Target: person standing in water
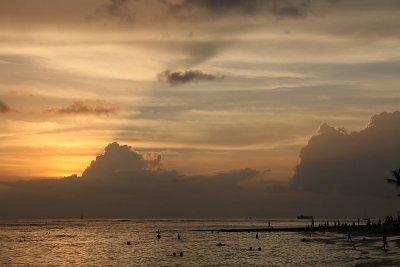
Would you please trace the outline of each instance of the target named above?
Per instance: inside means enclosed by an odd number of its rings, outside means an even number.
[[[383,244],[383,248],[386,252],[387,246],[388,248],[387,237],[387,232],[386,227],[384,227],[383,232],[383,236],[382,240]]]
[[[156,238],[159,239],[161,238],[160,232],[159,228],[157,231],[157,235]]]

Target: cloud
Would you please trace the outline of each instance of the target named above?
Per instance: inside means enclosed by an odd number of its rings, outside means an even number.
[[[157,25],[160,20],[168,24],[172,22],[175,23],[182,20],[189,21],[206,21],[211,17],[217,20],[223,19],[227,16],[270,16],[281,19],[286,18],[302,18],[308,15],[315,0],[177,0],[153,0],[141,1],[119,0],[108,0],[97,7],[93,13],[86,17],[86,21],[93,22],[99,21],[103,22],[103,26],[116,22],[120,24],[137,25],[147,26],[152,25]],[[332,3],[336,2],[331,0],[326,0],[323,2]]]
[[[242,15],[250,15],[248,16],[270,14],[278,18],[300,18],[308,15],[310,7],[314,1],[310,0],[183,0],[179,2],[173,1],[166,1],[170,13],[184,19],[196,18],[201,12],[217,16],[229,14],[230,13]],[[334,3],[328,0],[325,2]]]
[[[85,103],[81,102],[75,102],[70,105],[65,107],[57,108],[53,108],[46,110],[49,112],[64,115],[106,115],[115,114],[117,110],[113,107],[107,107],[99,105],[93,106],[86,105]]]
[[[169,70],[164,71],[158,74],[158,79],[167,83],[173,86],[177,85],[181,85],[192,82],[206,81],[210,81],[224,79],[224,76],[210,74],[195,70],[190,70],[182,72],[173,72]]]
[[[0,101],[0,113],[7,113],[11,111],[13,110],[9,107],[9,106],[4,103],[5,102]]]
[[[240,185],[265,173],[250,169],[246,169],[210,175],[186,176],[172,170],[168,171],[160,169],[161,156],[157,154],[141,154],[135,151],[129,146],[112,143],[105,148],[103,153],[97,157],[83,173],[81,178],[75,175],[61,179],[49,179],[11,182],[0,182],[0,217],[71,217],[78,216],[82,212],[88,217],[169,217],[173,216],[184,217],[220,216],[220,211],[225,210],[225,216],[232,216],[236,214],[260,208],[254,206],[257,200],[253,193],[262,194],[261,188],[266,188],[261,186],[254,187]],[[274,190],[280,187],[274,186]],[[242,201],[241,197],[247,200]],[[7,205],[3,203],[13,203]]]
[[[129,5],[130,0],[109,0],[98,7],[93,14],[88,16],[85,20],[90,21],[109,18],[116,19],[121,23],[133,23],[135,18],[135,14],[130,10]]]
[[[384,197],[395,193],[395,190],[386,184],[385,179],[390,177],[392,170],[400,167],[400,159],[399,155],[400,145],[400,111],[390,113],[385,112],[373,116],[366,128],[358,132],[349,133],[343,128],[334,128],[325,123],[321,125],[317,133],[311,138],[306,146],[302,148],[300,155],[300,162],[293,177],[292,186],[297,190],[346,195],[367,195]]]
[[[116,142],[114,142],[105,147],[104,153],[96,157],[96,160],[92,161],[89,167],[83,172],[82,176],[86,178],[87,177],[100,177],[113,175],[114,173],[135,171],[149,169],[159,169],[161,166],[161,155],[157,154],[148,154],[142,155],[133,150],[130,146],[124,145],[120,145]]]
[[[83,211],[85,217],[98,218],[104,217],[123,218],[131,217],[148,218],[167,218],[176,217],[187,218],[216,217],[293,217],[301,213],[311,214],[322,217],[337,216],[365,216],[370,214],[380,216],[386,215],[396,207],[396,194],[388,195],[384,198],[351,195],[345,197],[339,194],[333,195],[290,188],[287,183],[268,180],[274,170],[262,171],[248,168],[223,172],[218,174],[189,176],[183,175],[176,171],[161,169],[161,156],[157,154],[141,154],[133,150],[130,146],[111,143],[104,150],[88,167],[81,176],[74,175],[61,179],[50,179],[0,182],[0,218],[78,218]],[[331,133],[331,129],[324,126],[320,134]],[[388,188],[393,188],[379,177],[380,183]],[[353,203],[344,210],[342,207],[349,203]]]

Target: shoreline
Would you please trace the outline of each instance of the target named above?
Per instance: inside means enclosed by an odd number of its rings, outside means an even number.
[[[348,234],[350,232],[354,236],[362,235],[381,236],[385,227],[386,227],[388,237],[389,236],[400,236],[400,225],[386,224],[380,225],[372,225],[340,226],[327,226],[305,227],[284,227],[278,228],[274,227],[266,228],[235,228],[213,229],[196,229],[193,231],[206,232],[264,232],[295,232],[302,233],[325,232],[332,232]]]

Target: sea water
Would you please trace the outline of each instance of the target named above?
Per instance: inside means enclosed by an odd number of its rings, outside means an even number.
[[[213,229],[240,228],[253,228],[267,227],[269,220],[272,227],[307,226],[308,221],[294,220],[243,219],[233,220],[121,220],[34,220],[0,221],[0,266],[7,266],[298,266],[400,266],[400,237],[389,237],[389,250],[382,250],[382,237],[368,237],[364,240],[362,236],[353,237],[351,242],[347,240],[347,235],[342,233],[322,232],[309,233],[275,232],[260,232],[257,240],[255,232],[218,232]],[[156,239],[158,228],[162,238]],[[220,241],[225,246],[216,246]],[[176,238],[179,232],[181,239]],[[208,231],[194,231],[200,229]],[[300,241],[304,237],[306,242]]]

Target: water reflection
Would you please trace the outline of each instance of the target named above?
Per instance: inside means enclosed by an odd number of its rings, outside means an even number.
[[[319,233],[307,238],[308,242],[301,242],[302,233],[274,233],[262,232],[256,239],[254,233],[195,232],[191,229],[209,229],[229,227],[265,227],[265,221],[249,220],[220,221],[214,220],[129,220],[37,221],[4,222],[0,223],[0,265],[67,266],[180,266],[279,266],[351,266],[372,262],[398,267],[399,240],[393,238],[389,239],[389,251],[385,252],[380,249],[381,241],[378,237],[365,240],[360,237],[353,237],[353,243],[347,242],[347,236],[331,233]],[[274,227],[299,225],[297,221],[274,221]],[[156,229],[161,229],[162,238],[156,239]],[[177,239],[178,232],[182,239]],[[220,242],[225,245],[217,246]],[[131,245],[127,245],[128,240]]]

